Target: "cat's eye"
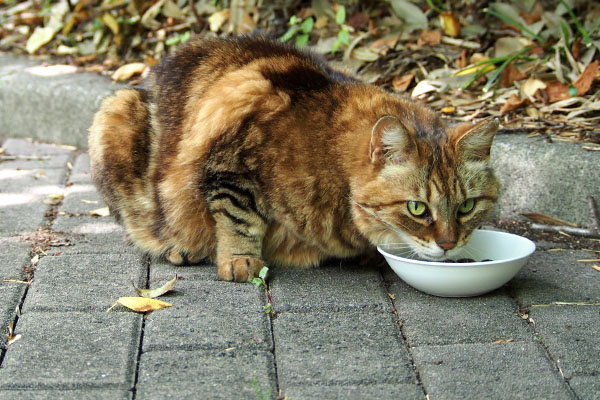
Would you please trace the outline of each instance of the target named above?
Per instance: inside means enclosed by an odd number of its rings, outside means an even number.
[[[422,202],[414,201],[410,201],[407,203],[407,207],[410,213],[414,216],[419,217],[423,217],[427,215],[427,206]]]
[[[459,214],[464,215],[468,214],[469,213],[474,209],[475,203],[475,199],[471,198],[470,198],[461,203],[458,209]]]

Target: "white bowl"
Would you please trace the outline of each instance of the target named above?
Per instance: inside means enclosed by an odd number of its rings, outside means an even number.
[[[445,297],[465,297],[481,295],[500,287],[514,277],[526,263],[528,258],[535,250],[535,244],[528,239],[520,236],[503,232],[484,230],[475,230],[465,248],[456,259],[467,258],[478,260],[490,259],[494,261],[481,262],[455,263],[424,261],[405,257],[411,250],[401,249],[394,249],[394,245],[384,245],[378,246],[378,250],[386,259],[388,263],[397,275],[408,284],[419,290],[429,294]]]

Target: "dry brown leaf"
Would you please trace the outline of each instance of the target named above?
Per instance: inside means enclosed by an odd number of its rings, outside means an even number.
[[[394,90],[398,92],[402,92],[406,91],[412,82],[414,78],[415,74],[406,74],[406,75],[394,77],[392,83]]]
[[[173,305],[160,300],[141,297],[120,297],[113,306],[110,307],[107,311],[109,311],[118,304],[120,304],[134,311],[139,312],[144,312],[153,311],[161,309],[172,306]]]
[[[530,25],[540,20],[542,15],[543,15],[544,11],[543,5],[539,2],[536,2],[531,11],[528,13],[523,12],[519,14],[525,21],[528,25]]]
[[[110,211],[108,207],[102,207],[102,208],[91,210],[88,214],[88,216],[93,216],[106,217],[110,215]]]
[[[455,63],[456,63],[456,67],[460,69],[465,68],[468,64],[468,59],[467,57],[468,53],[466,49],[463,49],[460,55],[456,60]]]
[[[385,36],[372,42],[369,46],[370,50],[374,51],[380,55],[385,55],[389,50],[394,48],[399,40],[400,34],[391,35]]]
[[[509,343],[514,342],[514,339],[499,339],[492,342],[494,344]]]
[[[146,298],[155,298],[160,296],[168,292],[173,289],[176,283],[177,279],[177,274],[173,279],[167,282],[162,286],[158,288],[152,289],[140,289],[135,287],[132,282],[134,289],[139,296]]]
[[[542,224],[552,225],[565,226],[577,227],[577,225],[573,223],[557,218],[543,214],[539,213],[523,213],[521,215],[535,222]]]
[[[532,102],[527,98],[521,98],[514,94],[507,100],[506,104],[503,104],[500,110],[501,115],[505,115],[509,112],[528,105]]]
[[[557,81],[551,81],[549,82],[545,82],[546,85],[545,92],[547,96],[548,102],[552,103],[556,102],[570,98],[569,92],[569,88],[567,84]]]
[[[513,82],[518,81],[525,79],[528,76],[522,72],[511,62],[506,66],[502,72],[501,77],[501,87],[507,87],[513,84]]]
[[[442,35],[441,31],[439,31],[423,30],[420,35],[418,40],[417,43],[418,46],[429,45],[436,45],[441,43]]]
[[[138,63],[132,63],[126,64],[122,66],[115,71],[111,77],[116,82],[130,79],[132,77],[135,75],[142,74],[146,70],[147,66],[143,63],[136,62]]]
[[[439,15],[439,19],[442,29],[447,36],[455,37],[459,36],[461,27],[458,19],[454,16],[452,12],[444,12]]]
[[[599,66],[599,62],[600,61],[596,60],[589,64],[588,64],[582,73],[579,77],[572,85],[577,89],[577,95],[581,96],[585,95],[591,87],[594,80],[598,74]]]

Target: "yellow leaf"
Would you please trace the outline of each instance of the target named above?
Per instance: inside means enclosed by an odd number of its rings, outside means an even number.
[[[440,24],[445,34],[452,37],[457,37],[460,33],[461,26],[457,18],[450,12],[444,12],[439,15]]]
[[[56,205],[60,203],[63,200],[64,196],[63,194],[57,193],[55,194],[50,194],[44,201],[43,200],[44,204],[52,205]]]
[[[495,65],[491,64],[484,64],[480,65],[474,65],[461,70],[456,73],[455,76],[459,76],[477,73],[481,70],[481,73],[487,73],[494,70],[495,69]]]
[[[173,279],[167,282],[162,286],[158,288],[152,289],[140,289],[133,286],[138,295],[144,298],[155,298],[160,296],[164,294],[173,289],[177,280],[177,274]]]
[[[213,13],[208,19],[208,20],[210,27],[210,31],[213,32],[217,32],[224,24],[226,22],[229,20],[230,13],[229,9],[224,9],[224,10]]]
[[[114,35],[118,35],[119,33],[119,24],[115,18],[109,13],[105,13],[102,17],[102,22],[111,30]]]
[[[172,306],[172,304],[159,300],[140,297],[120,297],[115,304],[120,304],[128,308],[137,312],[142,312],[153,311],[161,309]],[[111,310],[114,306],[114,305],[108,309],[107,312]]]
[[[443,107],[441,110],[442,113],[447,114],[452,114],[456,112],[456,108],[451,106],[446,106],[448,107]]]
[[[96,209],[89,212],[88,215],[89,216],[96,216],[105,217],[110,215],[110,212],[107,206],[102,208]]]
[[[537,90],[546,88],[546,84],[542,81],[538,79],[530,78],[523,83],[522,87],[523,93],[530,97],[534,96],[537,91]]]
[[[146,70],[147,66],[143,63],[134,63],[126,64],[122,66],[115,71],[111,77],[115,81],[129,80],[133,76],[137,74],[142,74]]]

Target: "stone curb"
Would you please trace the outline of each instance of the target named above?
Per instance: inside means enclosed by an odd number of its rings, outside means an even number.
[[[592,221],[586,197],[591,195],[600,200],[600,153],[582,150],[579,144],[561,142],[544,143],[538,138],[532,138],[519,134],[508,135],[500,133],[496,139],[492,154],[493,163],[503,188],[502,195],[494,216],[499,219],[513,218],[524,212],[537,212],[547,214],[586,226],[591,225]],[[38,140],[87,148],[87,130],[102,99],[118,89],[127,86],[113,83],[108,78],[92,73],[69,73],[52,76],[39,76],[42,68],[30,69],[41,63],[32,59],[0,53],[0,134],[21,137],[30,137],[33,133]]]

